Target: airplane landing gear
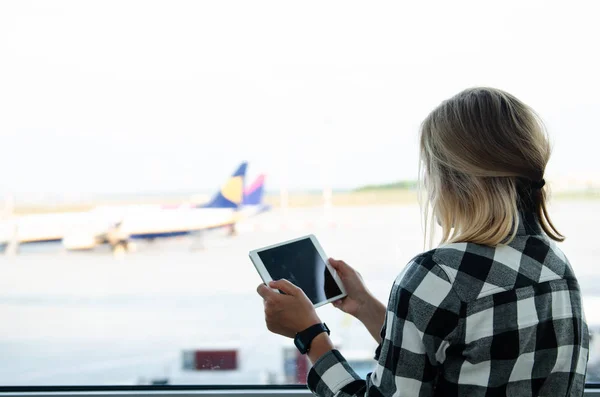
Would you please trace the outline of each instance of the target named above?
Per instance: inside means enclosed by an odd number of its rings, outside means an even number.
[[[112,250],[114,255],[117,256],[121,256],[128,252],[129,250],[129,242],[126,240],[120,240],[113,244],[112,245]]]
[[[237,235],[236,224],[232,224],[228,226],[228,236],[232,237]]]

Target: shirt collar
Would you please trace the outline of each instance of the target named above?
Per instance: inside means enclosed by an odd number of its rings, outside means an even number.
[[[519,220],[516,236],[538,235],[542,235],[542,229],[537,216],[534,212],[528,211],[520,211],[519,214]]]

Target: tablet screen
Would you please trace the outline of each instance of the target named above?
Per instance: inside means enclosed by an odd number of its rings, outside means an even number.
[[[309,237],[301,240],[266,250],[257,253],[273,280],[285,278],[303,290],[309,299],[315,304],[322,302],[342,294],[325,263],[319,254],[316,248]]]

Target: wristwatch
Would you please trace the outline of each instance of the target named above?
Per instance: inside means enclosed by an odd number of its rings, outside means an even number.
[[[306,354],[310,350],[310,346],[313,339],[317,336],[323,332],[327,332],[328,336],[330,334],[330,330],[325,323],[318,323],[302,331],[297,333],[294,339],[294,343],[296,347],[297,347],[301,354]]]

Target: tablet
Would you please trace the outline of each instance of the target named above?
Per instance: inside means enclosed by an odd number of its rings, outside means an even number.
[[[303,290],[314,306],[318,307],[345,297],[346,293],[336,271],[331,267],[323,250],[314,235],[308,235],[266,247],[250,251],[249,256],[261,277],[266,284],[273,280],[286,279]]]

